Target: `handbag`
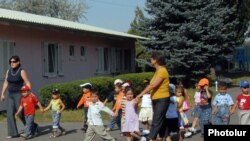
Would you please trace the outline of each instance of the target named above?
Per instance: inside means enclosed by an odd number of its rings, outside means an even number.
[[[183,111],[185,112],[189,110],[190,108],[190,107],[187,101],[184,101],[183,104]]]

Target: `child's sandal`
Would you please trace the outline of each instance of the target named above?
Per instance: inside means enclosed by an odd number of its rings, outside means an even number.
[[[57,136],[53,135],[48,136],[51,138],[55,138]]]

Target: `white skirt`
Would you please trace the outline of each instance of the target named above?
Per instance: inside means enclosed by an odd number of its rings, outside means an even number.
[[[147,121],[151,121],[153,116],[153,112],[152,107],[141,107],[141,109],[139,113],[139,120],[143,122]]]

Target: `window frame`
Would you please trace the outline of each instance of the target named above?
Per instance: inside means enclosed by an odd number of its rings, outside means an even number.
[[[71,61],[75,61],[76,57],[75,46],[73,45],[69,45],[69,51],[68,49],[69,53],[68,51],[69,55],[69,60]],[[73,55],[71,55],[71,51],[73,51]],[[72,49],[74,50],[71,50]]]
[[[52,78],[59,77],[64,75],[63,72],[63,49],[61,44],[53,42],[45,42],[47,43],[43,43],[42,48],[42,62],[43,76],[45,77]],[[54,56],[54,57],[50,55],[53,53],[48,52],[51,50],[50,45],[54,45]],[[52,64],[54,68],[52,69],[55,71],[51,72],[50,72],[51,62],[48,61],[52,59],[54,60],[54,62],[52,62]],[[54,58],[49,58],[52,57]]]
[[[97,55],[97,64],[96,73],[99,74],[117,74],[127,72],[132,72],[133,70],[132,64],[133,65],[134,63],[132,56],[133,58],[133,49],[129,48],[123,49],[124,48],[119,48],[111,47],[113,48],[103,47],[98,47],[97,49],[96,47]],[[125,62],[126,60],[131,61],[129,62]],[[109,56],[105,57],[105,55],[106,54]],[[127,65],[125,68],[125,64]],[[106,61],[108,62],[105,62]]]
[[[82,61],[86,61],[87,59],[87,58],[86,54],[87,56],[86,51],[86,46],[85,45],[81,45],[80,48],[80,52],[79,50],[80,54],[80,60]],[[84,55],[82,55],[82,48],[84,48]]]
[[[9,58],[15,54],[15,50],[16,46],[15,41],[11,40],[0,39],[0,80],[4,80],[6,75],[6,73],[9,68]],[[4,42],[6,43],[5,48],[4,46]]]

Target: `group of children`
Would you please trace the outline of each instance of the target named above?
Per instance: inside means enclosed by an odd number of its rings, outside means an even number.
[[[230,94],[226,93],[228,88],[227,83],[222,81],[218,83],[218,91],[216,95],[215,95],[212,100],[212,93],[210,89],[209,91],[209,82],[206,78],[202,78],[196,86],[196,91],[194,95],[194,98],[195,104],[191,115],[193,116],[193,121],[192,125],[189,129],[189,131],[193,132],[197,132],[196,126],[199,119],[200,123],[201,134],[203,137],[204,131],[204,125],[210,125],[208,124],[219,125],[228,125],[230,121],[230,116],[235,113],[236,108],[238,107],[238,112],[239,124],[244,125],[250,125],[250,96],[249,92],[250,90],[249,85],[250,85],[248,81],[241,81],[240,83],[241,93],[239,94],[234,103],[233,99]]]
[[[53,122],[52,127],[52,135],[51,133],[50,137],[56,137],[62,134],[66,134],[65,129],[60,126],[61,113],[62,113],[65,107],[65,106],[61,99],[60,98],[60,91],[57,89],[53,89],[52,92],[52,98],[49,104],[46,108],[43,108],[41,104],[38,100],[36,96],[32,93],[30,88],[26,85],[21,88],[22,96],[19,108],[15,114],[15,115],[17,118],[22,111],[24,112],[24,114],[26,123],[24,133],[20,134],[24,139],[30,139],[34,137],[34,136],[38,134],[38,124],[34,122],[35,115],[36,105],[39,107],[41,112],[44,112],[50,109],[51,109],[52,113],[52,118]]]
[[[79,109],[83,104],[84,108],[85,118],[83,128],[82,128],[86,133],[85,141],[91,141],[97,133],[102,139],[113,141],[116,139],[110,135],[109,131],[114,129],[116,124],[120,130],[122,135],[126,137],[127,141],[130,141],[134,138],[140,140],[147,140],[143,135],[149,134],[149,123],[152,119],[153,114],[152,107],[152,103],[150,94],[143,94],[142,101],[138,101],[135,97],[136,96],[130,82],[117,79],[114,83],[115,91],[111,93],[103,103],[99,99],[99,95],[97,91],[94,91],[91,84],[87,83],[80,85],[83,89],[83,95],[77,106]],[[232,97],[227,92],[227,84],[224,82],[219,82],[218,87],[218,91],[212,101],[212,92],[209,88],[209,80],[203,77],[196,85],[196,91],[194,95],[194,101],[195,103],[191,114],[193,118],[192,126],[188,128],[189,121],[186,112],[190,110],[191,105],[187,91],[184,88],[181,83],[169,85],[169,90],[171,95],[169,107],[166,113],[167,124],[169,133],[166,138],[166,141],[171,141],[170,133],[175,132],[179,133],[179,140],[183,140],[181,132],[185,132],[184,137],[189,137],[197,131],[196,127],[199,119],[201,134],[202,136],[204,133],[204,125],[209,124],[224,125],[228,125],[230,120],[230,115],[234,113],[238,106],[239,111],[238,113],[240,124],[250,124],[250,107],[249,82],[245,81],[240,82],[240,85],[242,93],[239,95],[234,104]],[[35,106],[38,105],[41,111],[44,112],[50,109],[52,110],[53,128],[51,137],[56,137],[67,132],[60,125],[60,118],[65,106],[60,97],[60,91],[57,89],[53,89],[52,94],[52,98],[48,106],[44,109],[33,93],[32,95],[29,87],[23,86],[21,90],[23,97],[19,108],[16,114],[17,117],[23,109],[24,111],[26,122],[27,122],[25,132],[20,135],[27,139],[32,138],[39,127],[34,121],[35,110]],[[101,110],[112,116],[112,119],[105,129],[101,115]],[[113,101],[113,105],[112,110],[105,106],[107,102],[110,102]],[[144,127],[141,133],[139,129],[139,122],[141,122]],[[143,83],[145,88],[149,83],[149,80],[145,79]],[[136,113],[139,105],[141,108],[139,114]]]

